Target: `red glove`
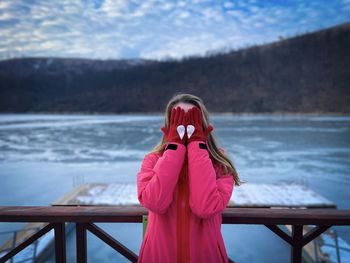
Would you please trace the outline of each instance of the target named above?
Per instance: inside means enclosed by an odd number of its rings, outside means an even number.
[[[161,129],[165,135],[168,142],[174,142],[186,145],[187,141],[187,136],[185,136],[185,113],[184,109],[180,108],[181,107],[176,107],[171,110],[170,117],[169,129],[163,126]]]
[[[192,141],[201,141],[206,142],[206,138],[211,131],[213,130],[213,126],[212,125],[208,125],[208,126],[205,130],[203,129],[202,120],[202,114],[199,108],[195,106],[194,107],[190,109],[187,113],[187,125],[186,127],[188,139],[187,138],[187,143],[189,143]]]

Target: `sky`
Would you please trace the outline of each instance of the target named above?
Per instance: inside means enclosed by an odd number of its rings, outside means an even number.
[[[350,0],[245,0],[232,0],[208,1],[200,0],[174,1],[144,0],[136,1],[122,0],[0,0],[0,60],[18,57],[68,57],[102,59],[129,59],[133,58],[150,59],[179,59],[189,56],[203,56],[211,52],[244,48],[251,45],[273,42],[279,39],[314,31],[350,21]]]

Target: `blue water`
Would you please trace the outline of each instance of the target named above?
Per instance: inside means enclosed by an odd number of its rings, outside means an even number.
[[[0,116],[0,205],[48,205],[80,183],[97,182],[129,182],[136,183],[136,175],[144,155],[148,151],[160,140],[161,134],[160,128],[163,123],[163,115],[30,115],[6,114]],[[339,209],[350,209],[350,174],[350,116],[276,115],[210,115],[210,121],[214,126],[213,133],[219,144],[230,156],[241,178],[249,183],[263,183],[296,182],[302,183],[335,203]],[[265,227],[260,225],[224,225],[222,231],[229,256],[238,262],[265,262],[273,263],[290,262],[290,246]],[[102,228],[138,254],[142,239],[142,224],[122,224],[98,223]],[[129,262],[88,231],[88,259],[92,262]],[[75,238],[74,234],[67,237],[67,262],[75,262]],[[23,223],[0,223],[0,231],[20,229]],[[339,235],[350,243],[350,228],[334,227]],[[0,235],[0,242],[10,237]]]

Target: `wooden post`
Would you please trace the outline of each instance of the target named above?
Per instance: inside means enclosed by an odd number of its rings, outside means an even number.
[[[60,263],[66,263],[66,248],[65,229],[65,223],[63,222],[61,223],[52,223],[54,224],[55,240],[55,262]]]
[[[77,263],[86,263],[87,261],[87,236],[86,229],[84,223],[76,223],[76,247]]]
[[[293,263],[300,263],[302,262],[302,258],[303,238],[303,225],[292,225],[292,242],[291,261]]]

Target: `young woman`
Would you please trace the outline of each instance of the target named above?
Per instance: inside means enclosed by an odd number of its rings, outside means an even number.
[[[157,262],[173,262],[212,263],[229,262],[221,232],[222,213],[229,201],[233,191],[233,186],[242,184],[232,163],[222,148],[218,147],[212,133],[213,126],[209,124],[208,113],[201,99],[191,94],[179,94],[173,95],[166,108],[164,126],[160,128],[164,136],[151,152],[146,154],[142,162],[140,170],[137,175],[137,185],[138,199],[141,205],[148,209],[148,225],[139,253],[138,262],[152,263]]]

